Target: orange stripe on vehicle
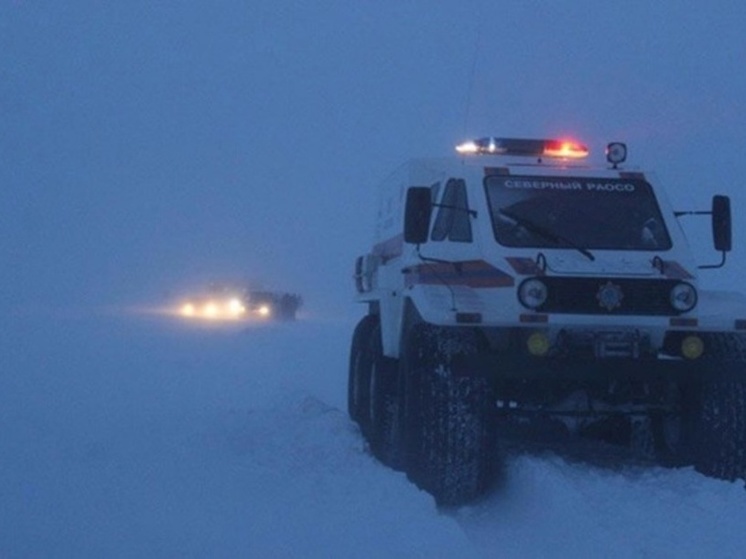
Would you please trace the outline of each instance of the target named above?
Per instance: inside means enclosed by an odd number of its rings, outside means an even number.
[[[463,285],[474,288],[512,287],[515,283],[514,278],[509,274],[497,268],[482,260],[472,261],[426,263],[409,268],[406,272],[405,285],[410,286],[419,284],[440,285]]]

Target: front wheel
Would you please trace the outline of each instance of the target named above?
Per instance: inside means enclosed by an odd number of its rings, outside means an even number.
[[[404,396],[403,418],[406,453],[406,468],[410,479],[420,487],[433,495],[439,505],[460,505],[476,498],[486,490],[492,479],[496,463],[496,443],[494,403],[494,392],[484,371],[468,360],[484,349],[478,331],[472,329],[440,327],[424,324],[413,325],[407,336],[401,373]]]
[[[697,470],[709,476],[727,480],[746,479],[746,341],[743,337],[721,334],[713,334],[705,338],[705,346],[710,351],[702,357],[705,367],[701,393],[701,405],[698,420],[695,453],[695,466]]]
[[[695,465],[696,469],[708,476],[727,480],[746,479],[746,382],[740,381],[714,381],[705,384],[703,388],[703,403],[700,420]]]
[[[650,416],[649,423],[652,443],[652,455],[660,466],[672,468],[691,466],[694,462],[693,447],[695,443],[695,435],[701,413],[700,396],[701,388],[699,383],[689,382],[668,384],[666,403],[675,411],[671,413],[655,413]]]

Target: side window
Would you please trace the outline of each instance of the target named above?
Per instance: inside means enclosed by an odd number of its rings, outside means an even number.
[[[447,239],[456,242],[472,242],[472,232],[465,184],[463,180],[457,179],[450,179],[447,183],[431,235],[432,241],[442,241]]]

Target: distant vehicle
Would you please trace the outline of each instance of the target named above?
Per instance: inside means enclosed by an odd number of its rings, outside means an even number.
[[[231,287],[222,285],[212,285],[204,292],[184,299],[179,306],[178,314],[184,318],[197,320],[228,321],[272,320],[285,321],[295,320],[298,310],[302,304],[301,296],[291,293]]]
[[[348,390],[349,410],[379,460],[401,470],[442,504],[461,504],[479,496],[492,482],[499,467],[500,441],[515,432],[577,436],[624,445],[665,465],[691,465],[704,474],[725,479],[746,478],[746,298],[741,294],[708,290],[700,281],[701,271],[721,267],[731,246],[730,198],[715,194],[711,210],[675,211],[653,175],[622,166],[628,149],[621,142],[607,145],[607,164],[594,167],[585,162],[587,147],[571,141],[486,138],[458,146],[459,157],[409,161],[382,185],[375,238],[369,251],[355,261],[356,300],[368,307],[352,336]],[[680,222],[698,213],[709,216],[720,262],[698,265]]]
[[[255,313],[264,318],[286,321],[296,320],[298,310],[302,304],[302,299],[300,295],[283,292],[265,291],[256,291],[248,290],[248,296],[247,307],[249,311]]]

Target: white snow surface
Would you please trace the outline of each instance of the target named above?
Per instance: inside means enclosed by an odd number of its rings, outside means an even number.
[[[140,315],[37,313],[4,318],[0,339],[0,557],[516,557],[743,557],[746,552],[746,493],[742,484],[708,479],[690,469],[672,470],[626,466],[606,468],[567,461],[553,454],[508,456],[502,484],[480,502],[454,510],[438,510],[432,498],[409,483],[405,475],[382,466],[370,455],[359,432],[345,413],[348,344],[356,318],[314,319],[250,328],[196,328]]]

